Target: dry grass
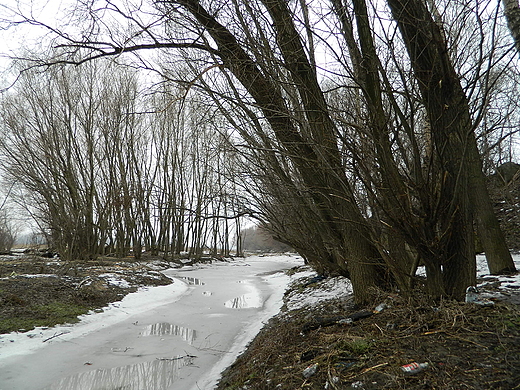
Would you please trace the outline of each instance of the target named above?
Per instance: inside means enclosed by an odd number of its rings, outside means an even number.
[[[348,302],[334,301],[313,310],[303,310],[280,315],[272,320],[251,344],[247,351],[226,371],[219,386],[218,390],[255,389],[428,389],[456,390],[467,389],[520,389],[520,312],[518,306],[498,301],[494,307],[484,307],[450,301],[433,304],[424,299],[407,300],[399,296],[385,296],[384,301],[390,306],[382,312],[348,325],[335,324],[302,333],[305,325],[326,313],[332,317],[346,316],[355,311]],[[405,376],[399,367],[410,362],[428,362],[430,367],[418,374]],[[303,377],[304,368],[317,363],[318,373],[308,378]]]
[[[168,284],[172,281],[163,275],[149,269],[145,266],[134,261],[124,261],[117,259],[66,262],[34,256],[4,256],[0,261],[0,333],[23,330],[28,331],[37,326],[51,326],[62,323],[76,322],[79,315],[87,313],[90,309],[99,309],[111,302],[120,300],[127,294],[144,285],[161,285]],[[100,275],[107,273],[117,275],[128,282],[128,287],[113,285]]]

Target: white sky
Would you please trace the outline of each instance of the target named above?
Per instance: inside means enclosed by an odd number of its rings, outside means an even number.
[[[42,48],[42,40],[46,32],[43,28],[33,25],[27,25],[19,24],[22,19],[22,14],[35,19],[44,21],[53,26],[63,13],[70,1],[40,0],[3,0],[0,8],[0,91],[13,80],[12,76],[5,73],[9,71],[11,65],[11,61],[10,57],[19,55],[23,50],[38,50]]]
[[[39,39],[45,32],[43,29],[36,26],[20,25],[14,25],[22,20],[21,14],[31,17],[36,20],[40,20],[53,25],[62,13],[65,8],[65,3],[61,1],[42,1],[4,0],[0,6],[0,32],[2,40],[2,54],[6,54],[10,55],[18,53],[20,49],[26,47],[32,49],[38,43]]]

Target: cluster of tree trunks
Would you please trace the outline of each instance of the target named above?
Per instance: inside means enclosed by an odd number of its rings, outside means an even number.
[[[452,38],[445,29],[444,18],[434,1],[412,0],[386,0],[395,28],[386,25],[364,0],[329,0],[321,4],[332,12],[316,11],[312,2],[277,0],[210,2],[199,0],[173,0],[156,3],[157,21],[145,26],[136,16],[109,5],[104,10],[124,16],[140,33],[127,38],[125,45],[82,37],[77,40],[53,29],[64,39],[60,48],[70,49],[53,63],[77,63],[149,49],[176,50],[193,76],[189,82],[162,69],[164,79],[182,84],[187,90],[196,89],[217,107],[230,130],[226,139],[239,157],[234,161],[244,175],[234,177],[234,199],[239,197],[238,187],[248,195],[241,202],[257,209],[260,217],[278,239],[299,251],[321,274],[344,274],[351,279],[357,303],[367,302],[375,290],[398,288],[405,293],[411,291],[418,262],[424,262],[427,275],[426,288],[432,297],[450,296],[462,300],[467,287],[476,284],[475,247],[476,233],[485,251],[491,273],[513,272],[515,267],[493,209],[486,183],[477,133],[483,117],[476,114],[471,96],[478,87],[482,89],[480,112],[485,113],[498,60],[494,47],[480,57],[472,84],[465,81],[457,64],[456,44],[462,33]],[[314,46],[333,37],[337,45],[338,77],[349,81],[332,83],[328,92]],[[513,1],[504,0],[505,12],[513,36],[518,43],[518,8]],[[481,11],[476,4],[473,12],[485,37]],[[160,22],[166,27],[166,35],[153,28]],[[92,16],[100,10],[88,9]]]
[[[0,148],[6,157],[1,161],[7,178],[13,183],[12,197],[33,215],[48,243],[64,259],[87,259],[102,255],[122,257],[130,255],[139,258],[144,250],[155,256],[200,258],[204,255],[229,256],[232,249],[239,252],[241,222],[247,212],[239,210],[233,183],[219,172],[232,171],[233,157],[227,151],[227,141],[219,135],[214,122],[216,116],[207,110],[206,115],[191,116],[191,111],[198,111],[197,101],[181,103],[192,108],[182,115],[167,97],[175,88],[149,100],[138,97],[139,85],[135,73],[121,70],[101,63],[90,63],[74,69],[53,68],[44,74],[26,72],[17,83],[21,92],[12,94],[3,100],[1,115],[4,125]],[[141,115],[143,108],[150,105],[161,109]],[[3,245],[9,249],[12,241]]]

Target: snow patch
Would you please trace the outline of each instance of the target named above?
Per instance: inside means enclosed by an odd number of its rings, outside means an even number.
[[[306,306],[314,306],[322,302],[335,299],[344,298],[352,293],[352,286],[349,280],[345,277],[337,276],[339,277],[328,278],[323,280],[310,283],[303,288],[297,289],[290,293],[286,298],[287,311],[297,310],[305,307]]]
[[[126,280],[120,275],[112,273],[107,273],[98,275],[101,279],[102,278],[106,281],[108,285],[110,285],[122,288],[129,288],[131,287],[130,283]]]

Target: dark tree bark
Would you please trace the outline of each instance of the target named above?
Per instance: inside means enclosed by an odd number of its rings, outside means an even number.
[[[263,1],[273,20],[277,36],[277,41],[286,65],[289,70],[297,88],[305,113],[307,129],[312,137],[312,142],[303,138],[292,120],[278,86],[265,76],[236,40],[234,36],[212,16],[195,0],[183,0],[177,2],[186,8],[208,32],[218,45],[218,54],[225,67],[229,69],[248,91],[264,114],[276,136],[297,168],[317,208],[322,224],[324,243],[333,255],[337,271],[345,270],[349,273],[353,284],[355,296],[358,303],[366,302],[370,293],[370,287],[383,286],[383,276],[378,265],[382,262],[377,248],[372,244],[370,230],[357,206],[352,190],[345,176],[337,146],[334,125],[328,114],[325,101],[317,81],[315,70],[310,64],[307,58],[286,3],[281,0]]]
[[[501,0],[504,8],[504,13],[507,21],[508,27],[515,42],[516,49],[520,54],[520,6],[518,0]]]
[[[470,135],[468,148],[470,173],[469,190],[470,198],[474,209],[478,234],[486,255],[487,262],[490,273],[494,275],[515,272],[516,268],[507,244],[498,219],[494,211],[489,192],[487,188],[486,179],[482,170],[482,160],[481,160],[474,135]]]
[[[354,12],[356,22],[359,45],[359,50],[354,40],[350,20],[346,13],[346,9],[339,0],[333,0],[333,6],[343,26],[343,32],[351,54],[354,71],[359,81],[368,113],[368,130],[371,136],[371,141],[376,153],[377,164],[381,181],[378,186],[378,208],[382,209],[384,224],[383,228],[385,232],[379,240],[384,260],[391,271],[401,291],[408,291],[411,286],[411,277],[413,260],[404,249],[405,245],[403,237],[397,229],[387,229],[396,222],[410,217],[410,202],[407,189],[397,167],[391,145],[389,125],[391,121],[384,109],[380,75],[379,60],[374,43],[365,0],[353,0]]]
[[[461,167],[460,174],[467,175],[456,182],[456,186],[467,185],[466,189],[460,186],[460,193],[466,191],[476,223],[480,239],[485,251],[490,272],[494,274],[514,271],[515,267],[497,218],[494,212],[486,184],[486,179],[482,171],[482,161],[479,153],[471,119],[468,102],[448,53],[447,44],[440,26],[435,21],[422,2],[415,0],[389,0],[388,2],[404,38],[429,116],[434,140],[438,153],[445,156],[440,161],[453,161],[446,167],[451,175],[456,177]]]
[[[445,293],[459,299],[463,297],[466,287],[475,284],[476,274],[472,209],[470,201],[470,160],[468,151],[473,134],[468,102],[449,57],[445,41],[439,27],[434,21],[424,4],[419,0],[387,0],[394,18],[397,22],[410,57],[415,76],[418,81],[422,97],[428,116],[441,174],[441,203],[437,229],[442,232],[437,250],[433,253],[429,250],[422,253],[426,266],[430,293],[436,297]],[[443,279],[439,274],[442,266]]]

